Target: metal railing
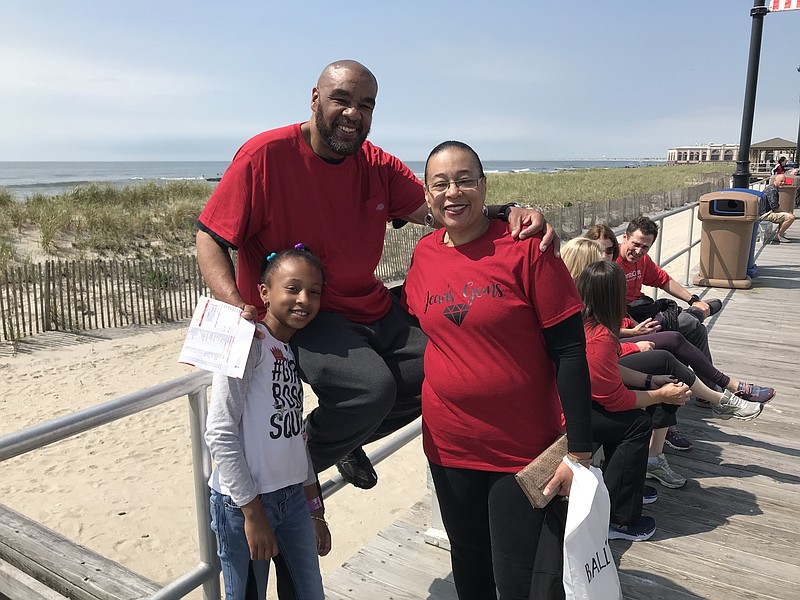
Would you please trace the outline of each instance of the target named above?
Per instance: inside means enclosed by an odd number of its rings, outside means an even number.
[[[207,411],[207,390],[212,380],[212,374],[203,370],[148,388],[54,419],[0,437],[0,462],[4,461],[165,403],[187,396],[189,401],[190,430],[196,514],[200,560],[198,565],[168,584],[151,596],[149,600],[177,600],[202,585],[204,600],[220,600],[219,573],[220,569],[216,551],[216,540],[210,524],[210,502],[207,482],[211,474],[211,457],[204,440]],[[374,466],[417,437],[421,432],[421,418],[398,431],[369,455]],[[324,497],[329,497],[347,484],[338,474],[321,485]]]

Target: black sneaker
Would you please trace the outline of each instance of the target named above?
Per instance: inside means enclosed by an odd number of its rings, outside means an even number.
[[[652,504],[656,502],[658,498],[658,493],[657,489],[651,486],[645,485],[643,491],[643,504],[645,505]]]
[[[336,463],[337,469],[342,476],[344,480],[356,487],[363,489],[371,489],[377,484],[378,478],[376,473],[368,457],[361,447],[357,447]]]
[[[695,405],[702,408],[706,408],[710,409],[713,405],[708,401],[693,396],[694,402]]]
[[[693,446],[692,442],[681,433],[674,425],[668,428],[666,436],[665,443],[674,450],[683,451],[691,450]]]
[[[625,526],[611,523],[609,529],[608,540],[621,539],[632,541],[645,541],[651,538],[656,530],[656,523],[654,518],[647,516],[641,516],[637,523]]]

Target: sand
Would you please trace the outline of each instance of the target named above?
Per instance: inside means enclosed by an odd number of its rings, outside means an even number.
[[[2,463],[0,502],[127,567],[158,582],[166,584],[199,563],[198,556],[187,403],[182,398]],[[0,348],[0,436],[192,372],[193,368],[176,362],[186,332],[185,325],[97,331],[84,335],[49,333],[22,342],[16,355],[7,347]],[[338,567],[381,530],[420,499],[425,493],[426,471],[419,438],[376,467],[381,480],[376,488],[366,491],[348,487],[336,493],[325,503],[334,541],[331,553],[320,561],[324,575]],[[307,390],[308,406],[316,405],[314,396]],[[320,476],[323,482],[336,471],[332,469]]]

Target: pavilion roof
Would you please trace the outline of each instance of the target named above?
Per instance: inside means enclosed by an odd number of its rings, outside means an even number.
[[[752,144],[750,149],[767,149],[765,150],[773,149],[777,150],[786,149],[791,149],[796,147],[796,141],[791,141],[777,137],[767,140]]]

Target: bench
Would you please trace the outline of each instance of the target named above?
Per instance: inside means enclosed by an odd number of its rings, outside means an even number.
[[[160,585],[118,564],[5,506],[0,503],[0,600],[56,600],[64,597],[76,600],[134,600],[148,597],[160,590]]]

